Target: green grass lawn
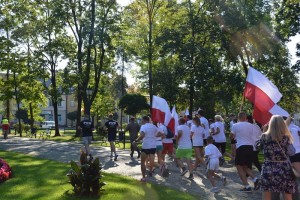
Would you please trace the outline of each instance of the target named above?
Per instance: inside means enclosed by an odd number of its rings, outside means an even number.
[[[6,160],[13,169],[14,177],[0,185],[0,199],[3,200],[40,200],[61,200],[82,199],[80,200],[88,199],[111,200],[128,199],[132,200],[147,199],[151,200],[162,199],[181,199],[192,200],[197,198],[186,193],[177,191],[161,186],[148,183],[141,183],[137,180],[114,174],[108,174],[104,173],[105,177],[101,180],[108,184],[103,188],[106,190],[101,192],[101,196],[96,198],[75,198],[72,194],[72,186],[67,183],[67,178],[65,175],[68,171],[70,167],[66,164],[43,159],[39,159],[23,154],[10,152],[0,151],[0,157]]]

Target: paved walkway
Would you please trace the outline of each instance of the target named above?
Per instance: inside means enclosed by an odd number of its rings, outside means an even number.
[[[239,192],[241,185],[235,169],[232,165],[225,164],[221,169],[226,176],[228,181],[226,186],[222,186],[221,182],[218,183],[221,189],[220,193],[214,194],[210,192],[211,185],[205,176],[205,168],[199,168],[194,174],[194,180],[187,179],[189,172],[184,177],[180,176],[179,170],[172,161],[167,161],[167,164],[170,171],[170,176],[166,178],[161,177],[158,173],[154,173],[153,177],[147,179],[151,182],[160,185],[164,185],[171,188],[196,195],[201,199],[216,199],[220,200],[231,199],[247,199],[252,200],[257,199],[261,199],[261,191],[255,191],[251,193],[245,193]],[[0,139],[0,149],[2,150],[18,152],[41,158],[67,163],[71,160],[79,161],[79,152],[82,144],[78,142],[60,142],[46,141],[24,138],[14,137],[7,140]],[[136,179],[141,179],[140,165],[140,161],[134,158],[130,158],[128,150],[118,150],[118,154],[119,156],[117,161],[110,161],[110,152],[109,147],[92,147],[92,154],[98,156],[104,167],[103,171],[110,173],[116,173],[122,175],[129,176]]]

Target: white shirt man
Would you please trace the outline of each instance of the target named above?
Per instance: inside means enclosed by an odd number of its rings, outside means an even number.
[[[247,174],[253,179],[254,183],[254,188],[256,189],[257,188],[258,180],[253,174],[252,170],[251,170],[253,154],[253,126],[251,123],[247,122],[247,117],[246,113],[242,112],[238,115],[239,122],[233,125],[232,129],[231,138],[235,138],[237,142],[236,147],[237,145],[235,163],[238,173],[242,182],[244,186],[240,191],[245,192],[251,192],[251,188],[249,184],[246,176]]]

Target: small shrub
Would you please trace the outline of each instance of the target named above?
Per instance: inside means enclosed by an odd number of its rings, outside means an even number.
[[[21,128],[22,132],[26,132],[30,129],[30,125],[22,123],[21,124]],[[13,128],[17,131],[15,132],[19,133],[19,123],[17,123],[13,125]]]
[[[102,167],[100,163],[99,158],[93,159],[91,156],[89,160],[88,158],[86,153],[82,152],[80,158],[80,166],[75,163],[77,162],[71,161],[71,168],[67,174],[67,175],[69,179],[69,183],[73,186],[73,190],[76,196],[98,196],[99,192],[106,183],[99,181],[102,177],[101,175],[101,171]]]

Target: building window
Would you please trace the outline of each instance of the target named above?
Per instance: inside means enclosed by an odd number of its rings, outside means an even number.
[[[62,118],[60,114],[58,114],[58,121],[61,122],[62,120]]]
[[[58,101],[58,107],[62,107],[62,101]]]

